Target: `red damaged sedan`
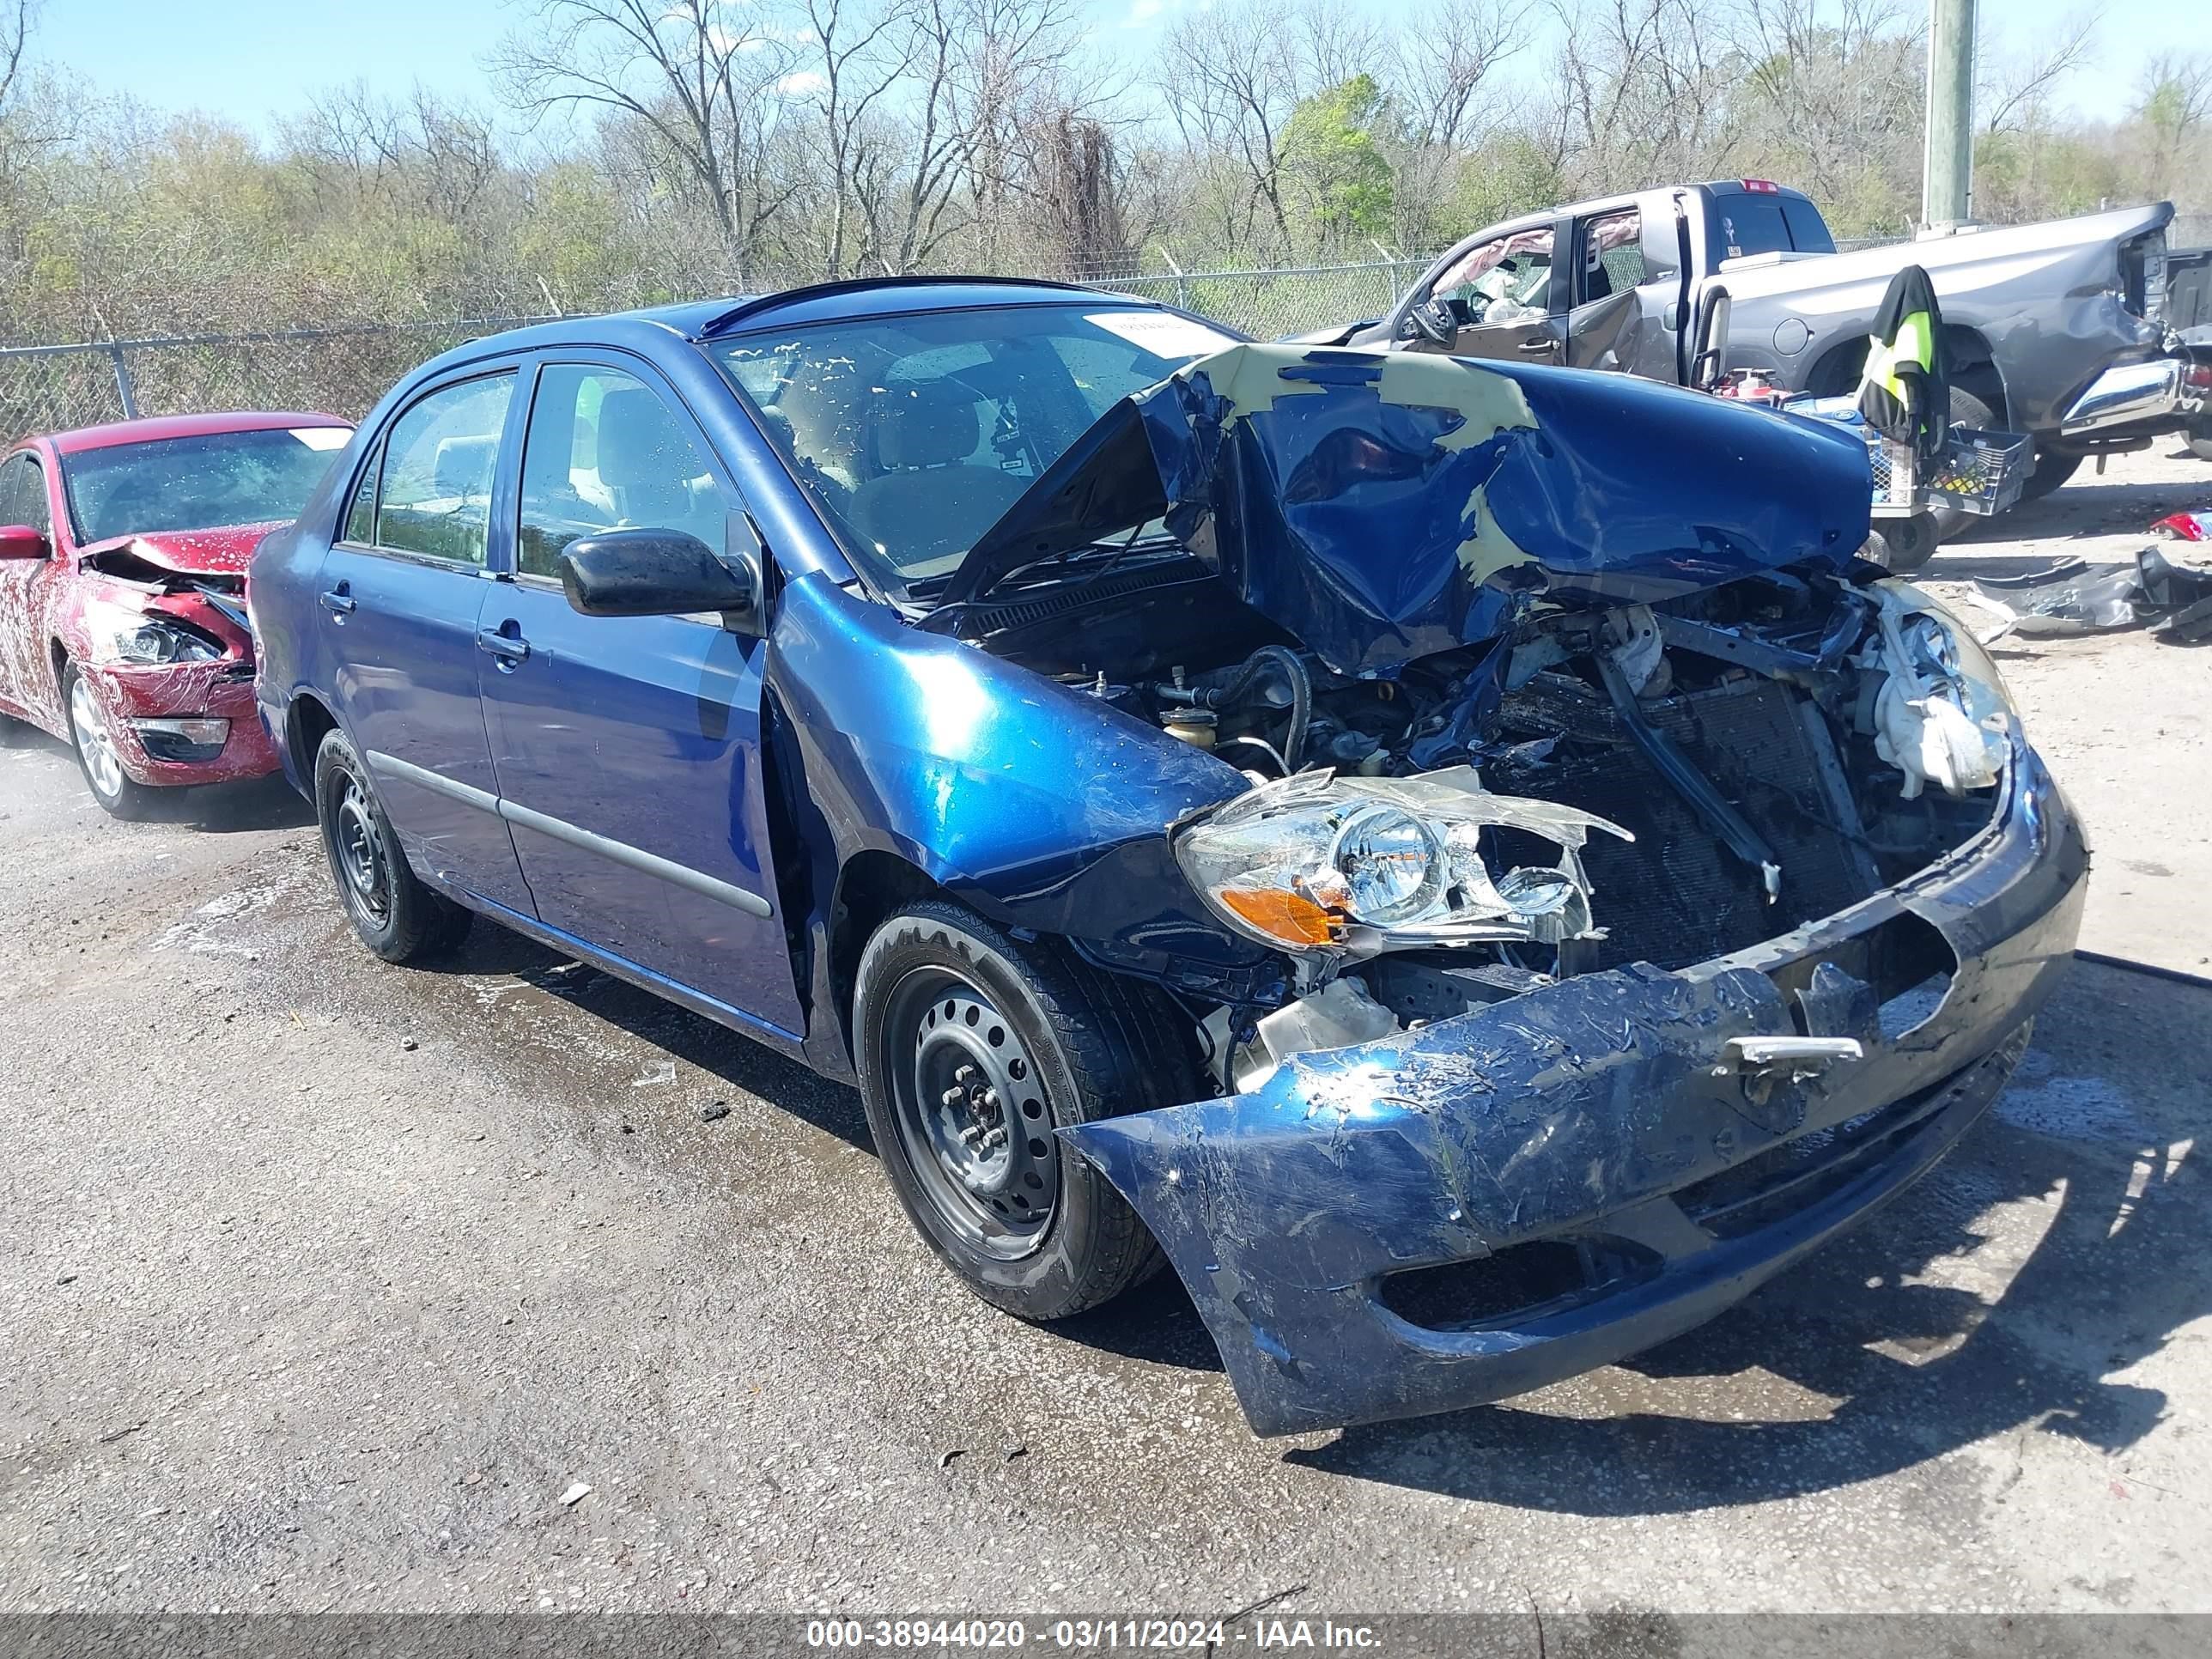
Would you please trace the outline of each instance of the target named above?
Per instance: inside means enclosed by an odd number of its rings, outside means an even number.
[[[33,723],[72,744],[95,800],[118,818],[144,817],[158,787],[248,780],[276,771],[280,763],[254,712],[254,648],[243,597],[246,562],[264,534],[294,518],[351,433],[350,424],[329,415],[258,412],[142,419],[27,439],[0,465],[0,713]]]

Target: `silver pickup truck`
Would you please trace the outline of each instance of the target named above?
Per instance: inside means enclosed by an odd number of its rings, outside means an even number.
[[[2023,493],[2031,499],[2059,487],[2088,455],[2141,447],[2212,410],[2212,352],[2191,353],[2164,320],[2168,202],[2014,228],[1965,231],[1843,254],[1808,198],[1765,180],[1749,179],[1658,188],[1531,214],[1475,232],[1443,255],[1383,318],[1304,338],[1619,371],[1680,384],[1701,384],[1700,345],[1721,347],[1729,369],[1764,369],[1785,389],[1835,396],[1856,387],[1871,321],[1892,275],[1909,263],[1929,271],[1942,309],[1957,422],[2032,434],[2038,464]],[[1725,344],[1705,337],[1724,315]]]

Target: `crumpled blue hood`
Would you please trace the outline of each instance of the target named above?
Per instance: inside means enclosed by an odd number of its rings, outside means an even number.
[[[1652,602],[1770,569],[1804,565],[1841,571],[1867,538],[1872,489],[1863,442],[1834,427],[1618,375],[1361,349],[1247,343],[1205,358],[1109,410],[975,546],[943,595],[950,602],[975,598],[1022,566],[1159,518],[1247,602],[1341,672],[1387,677],[1408,660],[1502,635],[1537,600],[1610,605]]]

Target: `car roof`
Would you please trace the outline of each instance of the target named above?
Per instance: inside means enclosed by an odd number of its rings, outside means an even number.
[[[951,310],[1074,304],[1159,308],[1153,301],[1129,295],[1069,284],[1018,278],[948,276],[865,279],[817,284],[757,295],[735,295],[605,314],[560,319],[479,338],[462,349],[466,356],[568,343],[609,343],[611,331],[641,324],[696,342],[761,329]]]
[[[330,427],[350,428],[353,422],[326,413],[292,411],[232,411],[139,418],[72,429],[47,434],[55,452],[63,454],[138,443],[221,433]]]

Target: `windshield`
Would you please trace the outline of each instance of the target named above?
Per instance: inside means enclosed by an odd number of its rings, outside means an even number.
[[[937,586],[1035,479],[1117,401],[1165,378],[1187,362],[1236,343],[1232,337],[1191,319],[1155,309],[1073,305],[1015,307],[867,319],[744,337],[708,348],[762,416],[762,425],[835,531],[900,592]]]
[[[79,541],[88,544],[120,536],[287,520],[295,518],[351,430],[340,426],[204,434],[76,452],[63,460],[65,489]]]

